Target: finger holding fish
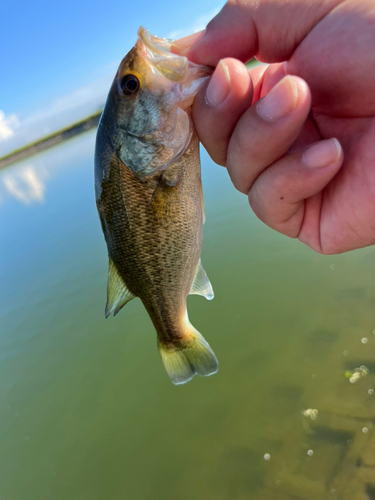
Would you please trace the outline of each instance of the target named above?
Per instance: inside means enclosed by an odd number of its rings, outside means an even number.
[[[232,134],[239,119],[252,103],[253,93],[253,83],[245,65],[235,59],[228,58],[220,61],[211,78],[199,92],[194,102],[193,109],[193,116],[196,129],[202,143],[211,157],[217,164],[225,166],[226,162],[228,145]]]

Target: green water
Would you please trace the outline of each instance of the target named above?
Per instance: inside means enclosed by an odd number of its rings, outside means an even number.
[[[371,248],[334,257],[319,256],[300,243],[277,234],[258,221],[247,206],[247,198],[233,190],[225,170],[214,165],[203,151],[202,166],[206,213],[202,261],[216,293],[212,303],[199,296],[188,297],[189,316],[193,325],[208,339],[220,362],[219,374],[208,378],[196,377],[185,386],[173,386],[165,375],[157,349],[154,329],[139,300],[131,301],[117,317],[104,320],[107,271],[107,253],[96,211],[93,190],[93,151],[95,134],[91,132],[0,172],[0,500],[230,500],[258,499],[267,488],[282,487],[281,475],[292,473],[329,489],[346,450],[348,434],[333,440],[332,435],[310,433],[313,422],[301,413],[308,408],[317,408],[320,415],[356,415],[359,431],[375,413],[368,390],[375,386],[375,354],[375,248]],[[370,367],[370,376],[350,385],[343,372],[363,364]],[[333,464],[338,464],[334,472],[326,470]],[[306,455],[313,446],[314,457]]]

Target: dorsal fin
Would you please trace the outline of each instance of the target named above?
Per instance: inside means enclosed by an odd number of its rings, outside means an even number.
[[[135,297],[128,289],[125,284],[123,280],[119,274],[116,267],[111,258],[109,258],[109,270],[107,290],[107,302],[105,312],[106,319],[111,313],[113,311],[115,316],[124,305]]]
[[[210,282],[205,271],[202,266],[200,259],[196,270],[192,286],[189,294],[195,294],[204,296],[208,300],[212,300],[214,297],[214,293]]]

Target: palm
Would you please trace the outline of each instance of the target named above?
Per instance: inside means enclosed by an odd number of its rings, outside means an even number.
[[[308,245],[325,253],[339,253],[374,244],[375,238],[375,108],[373,96],[375,85],[375,73],[370,64],[372,56],[370,52],[366,59],[365,48],[362,52],[361,66],[349,71],[346,57],[337,57],[333,66],[331,59],[319,57],[319,64],[307,67],[301,64],[301,60],[313,61],[317,53],[324,53],[325,47],[316,47],[317,40],[311,32],[303,51],[292,56],[287,66],[287,71],[305,79],[312,91],[312,112],[294,146],[301,147],[323,139],[335,137],[340,141],[344,151],[344,164],[338,173],[321,192],[305,201],[305,215],[298,238]],[[280,64],[271,64],[264,75],[262,95],[266,94],[284,74],[284,70]],[[343,54],[348,53],[343,40]]]
[[[344,151],[344,164],[338,173],[320,194],[311,199],[306,200],[306,215],[300,233],[300,239],[308,244],[319,242],[324,253],[338,253],[374,243],[375,211],[375,107],[373,93],[375,86],[375,73],[373,63],[373,49],[375,42],[375,33],[366,16],[355,15],[356,0],[349,0],[330,14],[311,31],[296,50],[287,65],[288,70],[304,78],[309,85],[312,92],[312,118],[316,124],[317,134],[316,140],[336,137],[340,142]],[[370,1],[367,5],[370,13],[372,7]],[[343,26],[351,27],[350,33]],[[353,10],[348,8],[352,2]]]

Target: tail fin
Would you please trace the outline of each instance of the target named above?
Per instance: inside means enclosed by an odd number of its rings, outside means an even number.
[[[208,376],[218,372],[218,362],[216,357],[210,346],[199,332],[189,323],[188,335],[177,342],[166,343],[159,340],[158,343],[159,351],[161,355],[163,363],[169,377],[173,384],[177,385],[186,383],[196,374],[203,376]]]

